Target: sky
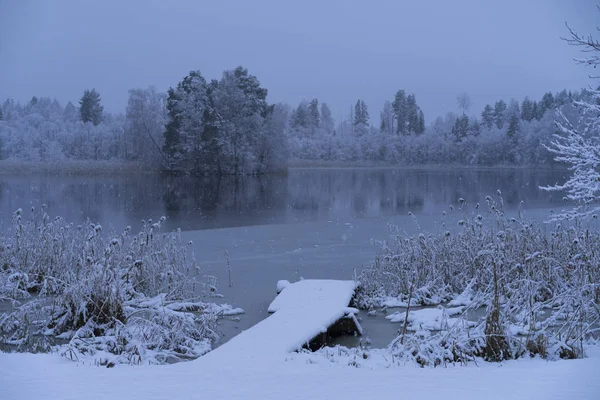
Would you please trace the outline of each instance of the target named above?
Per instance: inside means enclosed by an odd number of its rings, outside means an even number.
[[[317,98],[328,103],[337,119],[346,116],[357,99],[363,99],[369,107],[373,124],[379,124],[379,113],[385,100],[391,100],[399,88],[415,94],[428,122],[450,111],[457,112],[456,95],[466,92],[472,100],[470,114],[479,114],[484,105],[500,99],[540,98],[545,91],[576,90],[590,85],[589,74],[593,72],[571,61],[580,53],[559,38],[567,35],[565,21],[582,33],[594,33],[600,14],[593,0],[510,0],[498,1],[476,0],[374,0],[370,1],[314,0],[295,1],[263,0],[194,1],[116,0],[91,1],[79,0],[0,0],[0,102],[9,97],[26,103],[33,95],[55,97],[64,104],[68,101],[77,102],[86,88],[94,88],[100,92],[106,111],[125,112],[129,89],[154,85],[162,92],[175,85],[191,70],[200,70],[207,79],[219,78],[224,70],[243,65],[268,89],[270,102],[285,102],[295,106],[303,99]]]

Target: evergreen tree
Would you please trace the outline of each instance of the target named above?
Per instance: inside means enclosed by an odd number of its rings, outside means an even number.
[[[0,120],[1,122],[4,118],[3,111],[2,112],[2,107],[0,107]]]
[[[545,112],[554,108],[555,106],[555,100],[553,94],[550,92],[546,92],[543,96],[540,102],[540,115],[539,119],[541,119],[541,117]]]
[[[459,142],[466,137],[469,131],[469,118],[465,115],[460,115],[456,120],[452,128],[452,134],[457,142]]]
[[[525,121],[529,121],[533,120],[536,116],[534,111],[533,102],[527,97],[526,96],[521,105],[521,119]]]
[[[423,134],[425,131],[425,121],[424,114],[421,109],[420,111],[419,109],[419,117],[418,124],[418,128],[416,132],[418,134]]]
[[[482,123],[487,129],[491,129],[494,123],[494,109],[488,104],[487,103],[481,114],[482,119]]]
[[[333,134],[334,130],[334,121],[332,117],[331,111],[327,104],[323,102],[320,107],[320,111],[321,123],[322,130],[329,134]]]
[[[419,132],[419,110],[416,102],[416,98],[414,94],[409,94],[406,99],[407,124],[407,129],[409,133],[413,134]]]
[[[532,112],[533,116],[536,120],[540,120],[543,116],[543,113],[540,112],[541,109],[539,104],[537,101],[533,101],[532,106]]]
[[[100,94],[93,89],[91,90],[85,90],[83,95],[79,102],[80,106],[80,117],[81,121],[85,123],[90,122],[94,125],[98,125],[102,122],[103,116],[103,107],[101,104]],[[37,98],[36,101],[37,104]]]
[[[305,128],[309,127],[309,115],[310,115],[307,104],[303,100],[297,108],[292,111],[291,120],[291,127],[294,129]]]
[[[393,134],[393,129],[394,113],[392,108],[392,104],[388,101],[386,101],[380,114],[381,121],[380,124],[380,132],[387,134]]]
[[[494,117],[494,121],[497,127],[497,128],[502,129],[504,125],[505,118],[504,113],[505,112],[507,107],[506,103],[502,100],[500,100],[495,103],[493,115]]]
[[[309,113],[310,127],[314,129],[312,130],[319,128],[321,120],[321,117],[319,111],[319,103],[317,99],[314,99],[310,102],[309,107]]]
[[[507,134],[510,139],[515,140],[516,140],[518,133],[520,130],[520,122],[519,124],[520,119],[518,114],[514,113],[509,117],[509,124],[507,130]]]
[[[363,100],[358,99],[356,104],[354,108],[354,120],[353,122],[354,126],[359,126],[368,127],[369,123],[369,115],[368,110],[366,105]]]
[[[405,135],[408,133],[407,128],[407,104],[406,95],[404,90],[399,90],[396,94],[392,106],[396,119],[396,133],[403,135]]]

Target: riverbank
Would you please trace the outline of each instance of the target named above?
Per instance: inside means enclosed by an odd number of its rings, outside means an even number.
[[[0,163],[0,175],[32,174],[39,173],[63,175],[104,174],[153,174],[157,174],[161,172],[160,168],[155,168],[142,164],[133,162],[117,161],[91,160],[66,160],[58,162],[26,162],[14,160],[2,160]]]
[[[150,166],[140,163],[123,161],[89,160],[66,160],[58,162],[33,162],[13,160],[0,160],[0,175],[29,174],[41,173],[63,175],[102,174],[119,174],[123,175],[132,174],[160,174],[164,170],[159,166]],[[506,170],[519,170],[531,168],[538,170],[560,170],[564,169],[557,165],[499,165],[493,166],[457,164],[453,165],[447,165],[425,164],[421,165],[389,164],[363,161],[351,162],[315,160],[293,160],[289,162],[287,170],[318,169],[336,169],[417,170],[436,171],[452,169],[459,171],[463,170],[474,171],[489,171],[501,169]],[[266,175],[285,175],[287,171],[279,171]]]

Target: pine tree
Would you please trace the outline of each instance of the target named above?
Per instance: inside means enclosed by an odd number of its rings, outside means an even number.
[[[396,94],[392,106],[397,121],[396,126],[396,131],[398,134],[405,135],[408,133],[407,128],[407,112],[406,95],[404,90],[399,90]]]
[[[327,104],[323,102],[320,107],[321,126],[324,131],[329,134],[333,134],[334,130],[334,121],[332,117],[331,111]]]
[[[382,133],[391,134],[393,133],[393,125],[394,117],[393,113],[392,104],[388,101],[386,101],[380,114],[381,121],[380,124],[380,130]]]
[[[290,124],[293,129],[307,128],[310,125],[309,120],[309,115],[310,115],[308,107],[305,101],[302,101],[297,108],[292,111]]]
[[[319,111],[319,103],[317,99],[314,99],[310,102],[309,107],[309,113],[310,125],[313,130],[317,129],[320,125],[321,119]]]
[[[494,121],[497,127],[497,128],[502,129],[504,125],[505,118],[504,113],[506,110],[507,106],[505,102],[502,100],[500,100],[495,103],[493,117],[494,115]]]
[[[530,121],[534,119],[535,115],[532,101],[527,97],[526,96],[521,105],[521,119],[525,121]]]
[[[533,101],[532,106],[532,112],[533,116],[536,120],[540,120],[543,116],[543,113],[540,113],[540,107],[537,101]]]
[[[414,94],[411,94],[407,96],[406,102],[407,122],[407,129],[408,133],[414,134],[418,132],[419,128],[419,112],[418,107],[416,102],[416,98]]]
[[[510,139],[515,140],[517,137],[518,133],[520,130],[520,122],[519,124],[520,119],[518,114],[514,113],[509,117],[509,124],[507,130],[507,134]]]
[[[366,105],[363,101],[359,99],[356,104],[354,108],[354,115],[353,126],[360,126],[367,127],[369,124],[369,115],[368,110]]]
[[[467,115],[462,115],[457,118],[453,126],[452,130],[452,134],[457,142],[459,142],[468,135],[469,128],[469,119]]]
[[[419,109],[419,117],[418,128],[416,133],[419,134],[423,134],[425,131],[425,121],[424,114],[421,109],[420,111]]]
[[[542,117],[545,112],[545,111],[553,109],[555,105],[555,100],[553,94],[550,92],[548,92],[543,95],[541,102],[540,100],[540,106],[541,110],[540,110]]]
[[[81,121],[85,123],[90,122],[94,125],[98,125],[102,122],[103,116],[103,107],[101,104],[101,99],[99,93],[93,89],[91,90],[85,90],[83,95],[79,102],[80,106],[80,115]]]
[[[494,123],[494,109],[488,104],[487,104],[481,114],[482,120],[483,125],[488,129],[491,129]]]

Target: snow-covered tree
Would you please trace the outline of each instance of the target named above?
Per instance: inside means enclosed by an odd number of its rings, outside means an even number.
[[[500,100],[495,103],[493,116],[494,114],[494,122],[497,127],[497,128],[502,129],[504,125],[505,121],[505,116],[504,114],[506,110],[507,105],[506,104],[503,100]]]
[[[335,124],[332,115],[331,111],[327,103],[322,102],[320,108],[321,125],[320,126],[325,133],[330,135],[334,133]]]
[[[101,104],[101,99],[99,93],[94,89],[90,90],[85,90],[83,95],[80,101],[80,115],[81,121],[85,123],[90,122],[94,125],[98,125],[102,122],[103,114],[103,107]],[[33,105],[33,98],[31,103]],[[37,98],[36,101],[37,104]]]
[[[168,161],[162,152],[162,148],[164,140],[163,132],[166,121],[166,96],[162,93],[157,93],[155,87],[150,87],[147,89],[131,89],[129,92],[129,98],[126,110],[126,117],[127,123],[125,131],[126,157],[132,160],[139,160],[149,165],[158,165]]]
[[[546,190],[555,190],[566,191],[568,198],[576,203],[575,208],[561,212],[552,219],[556,220],[592,216],[597,217],[600,208],[597,204],[600,200],[600,91],[592,90],[583,93],[580,100],[575,100],[574,104],[579,108],[579,119],[576,123],[580,128],[571,123],[562,111],[558,110],[555,122],[559,130],[559,134],[555,136],[555,140],[546,148],[555,155],[557,161],[567,163],[572,173],[571,177],[563,184],[542,188]],[[570,35],[566,40],[568,44],[581,48],[582,52],[586,53],[587,57],[575,59],[577,63],[594,67],[600,66],[600,41],[591,36],[582,36],[568,26]],[[563,101],[564,95],[558,95],[557,103]]]
[[[483,125],[488,129],[491,129],[494,123],[494,109],[488,104],[487,103],[482,112],[481,115]]]

